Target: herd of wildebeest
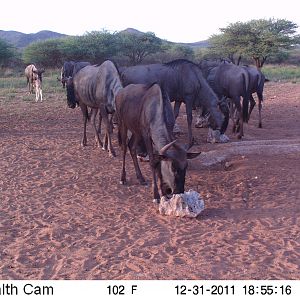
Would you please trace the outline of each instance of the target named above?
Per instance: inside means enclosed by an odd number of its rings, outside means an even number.
[[[152,174],[152,187],[153,199],[159,202],[161,196],[184,193],[185,178],[187,166],[187,160],[197,157],[200,153],[193,153],[188,151],[193,144],[192,125],[192,112],[194,108],[201,116],[208,121],[209,126],[218,137],[225,134],[230,117],[233,123],[233,130],[239,139],[244,135],[243,123],[248,122],[253,108],[256,104],[252,94],[257,92],[259,117],[259,127],[262,127],[261,112],[265,79],[264,75],[257,68],[249,66],[238,66],[225,60],[204,60],[197,64],[184,59],[179,59],[167,63],[142,65],[118,68],[114,62],[107,60],[98,65],[92,65],[87,62],[66,61],[63,65],[59,80],[67,92],[67,103],[70,108],[80,107],[83,115],[83,136],[81,141],[82,147],[87,144],[86,130],[87,120],[91,121],[98,146],[108,151],[110,156],[116,156],[111,140],[114,124],[118,126],[118,140],[122,150],[122,160],[121,183],[125,185],[126,181],[125,159],[128,146],[133,161],[137,178],[141,184],[145,184],[145,180],[141,172],[138,161],[138,155],[148,155]],[[179,113],[181,103],[185,103],[188,128],[188,138],[187,145],[180,144],[175,138],[174,129],[175,121]],[[30,93],[35,87],[36,101],[42,100],[42,77],[43,69],[38,69],[33,65],[28,65],[25,71]],[[103,121],[106,134],[101,141],[101,125]],[[95,121],[98,115],[99,122]],[[174,102],[173,108],[170,102]]]

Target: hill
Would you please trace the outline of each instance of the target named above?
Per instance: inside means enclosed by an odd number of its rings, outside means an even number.
[[[55,32],[46,30],[41,31],[34,33],[27,34],[16,31],[8,31],[0,30],[0,38],[6,41],[15,47],[21,49],[27,47],[30,43],[44,40],[48,39],[63,38],[68,36],[68,35]],[[193,43],[176,43],[168,41],[166,42],[173,44],[179,44],[196,48],[203,48],[208,47],[208,40],[204,41],[201,41]],[[145,33],[133,28],[128,28],[119,32],[121,32],[132,34],[140,35]]]
[[[181,44],[179,45],[189,46],[193,48],[207,48],[209,44],[207,40],[203,40],[205,41],[200,41],[192,43],[179,43],[168,41],[167,42],[171,44]],[[136,29],[132,28],[128,28],[119,32],[123,33],[121,32],[125,33],[139,35],[144,34],[144,32],[142,32]]]
[[[24,48],[30,44],[30,43],[48,39],[52,39],[59,38],[67,37],[67,35],[51,31],[45,30],[34,33],[27,34],[15,31],[8,31],[0,30],[0,38],[1,38],[17,48]]]

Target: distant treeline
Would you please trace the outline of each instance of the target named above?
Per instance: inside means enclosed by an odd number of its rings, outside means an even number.
[[[65,60],[86,61],[97,64],[102,62],[106,59],[111,59],[123,66],[145,63],[165,62],[179,58],[185,58],[196,62],[206,58],[219,58],[228,59],[237,64],[241,63],[254,64],[259,68],[263,67],[264,62],[300,64],[300,38],[296,34],[297,24],[283,19],[261,19],[251,21],[234,23],[225,28],[220,29],[221,33],[212,36],[208,41],[208,47],[193,47],[186,44],[178,44],[159,39],[153,32],[144,33],[140,32],[125,31],[113,33],[106,31],[93,31],[80,36],[44,40],[30,44],[21,53],[0,39],[0,66],[20,66],[31,63],[41,66],[51,68],[61,67]]]

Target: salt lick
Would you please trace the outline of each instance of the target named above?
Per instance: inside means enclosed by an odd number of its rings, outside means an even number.
[[[198,192],[190,190],[181,194],[174,194],[170,200],[167,196],[163,196],[160,201],[159,208],[160,214],[181,217],[187,217],[194,218],[198,216],[204,209],[204,202],[201,198]]]

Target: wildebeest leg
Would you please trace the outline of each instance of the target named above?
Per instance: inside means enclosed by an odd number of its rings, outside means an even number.
[[[224,116],[224,120],[221,127],[220,132],[222,134],[224,134],[227,129],[229,121],[229,114],[230,114],[228,106],[227,98],[224,95],[219,102],[219,107],[221,111]]]
[[[178,117],[181,104],[181,102],[179,101],[175,101],[174,106],[174,116],[175,122],[173,130],[174,134],[180,133],[180,129],[177,123],[176,122],[177,117]]]
[[[111,140],[112,128],[113,127],[112,122],[112,117],[109,117],[105,107],[101,106],[100,108],[100,112],[102,116],[104,123],[105,123],[106,131],[104,139],[104,145],[106,144],[105,140],[107,137],[109,156],[111,157],[115,157],[115,152],[113,148]]]
[[[35,91],[36,101],[37,103],[39,99],[39,88],[37,87],[35,87]]]
[[[258,127],[261,128],[262,128],[262,118],[261,114],[262,106],[262,102],[259,100],[258,108],[259,112],[259,123]]]
[[[250,101],[250,107],[248,117],[248,122],[250,120],[250,116],[252,111],[256,104],[256,103],[252,95],[251,95],[249,99]]]
[[[238,139],[241,139],[243,135],[243,113],[241,104],[240,99],[240,97],[235,97],[233,100],[235,104],[237,110],[237,114],[238,118],[237,117],[236,123],[238,135]]]
[[[126,185],[126,173],[125,166],[127,147],[127,128],[123,126],[119,125],[118,130],[119,130],[118,134],[119,138],[119,143],[121,144],[122,154],[122,170],[120,183],[124,185],[125,183]]]
[[[155,168],[155,164],[156,162],[154,161],[153,148],[152,143],[150,138],[144,138],[144,140],[147,150],[149,157],[149,161],[152,173],[152,190],[153,198],[156,203],[159,203],[160,201],[160,195],[158,189],[156,173]]]
[[[98,129],[97,130],[99,138],[101,137],[101,130],[102,118],[101,111],[99,111],[99,118]],[[100,139],[101,145],[102,143]]]
[[[28,77],[26,77],[27,81],[28,91],[30,95],[30,81]]]
[[[114,127],[113,123],[115,118],[115,114],[114,113],[112,114],[108,114],[108,119],[110,131],[111,132],[110,136],[106,133],[105,132],[104,141],[104,148],[109,149],[109,137],[110,139],[110,146],[111,144],[110,148],[112,148],[111,139],[111,135],[113,132]],[[114,151],[113,148],[112,150]]]
[[[86,105],[82,103],[79,104],[79,105],[81,109],[83,116],[83,135],[81,143],[82,148],[83,147],[87,145],[86,128],[88,117],[88,110]]]
[[[235,134],[236,130],[236,127],[235,122],[236,124],[235,118],[235,114],[236,110],[235,105],[233,99],[229,98],[228,97],[229,109],[230,120],[231,119],[233,124],[233,128],[232,130]]]
[[[29,81],[29,93],[32,94],[33,94],[34,84],[34,80],[32,76]]]
[[[261,114],[262,106],[263,99],[263,95],[261,91],[258,91],[257,93],[258,99],[258,103],[259,119],[259,123],[258,127],[261,128],[262,128],[262,118]]]
[[[205,127],[206,124],[205,123],[204,108],[199,106],[197,106],[196,109],[196,119],[195,126],[196,128],[200,128]]]
[[[239,132],[240,127],[239,123],[240,117],[240,111],[238,111],[236,102],[237,103],[240,105],[240,103],[238,99],[235,100],[234,97],[232,100],[230,97],[230,109],[229,107],[230,113],[230,117],[232,121],[233,125],[232,130],[233,133],[235,133]]]
[[[146,183],[144,178],[142,174],[138,163],[136,149],[137,145],[139,141],[133,133],[129,140],[128,145],[130,152],[134,165],[134,166],[136,173],[137,179],[139,180],[140,184],[144,184]]]
[[[179,114],[180,106],[181,106],[181,102],[179,101],[175,101],[174,106],[174,116],[175,120],[176,120]]]
[[[91,111],[91,121],[94,131],[95,135],[95,139],[97,147],[102,147],[103,145],[100,139],[99,134],[99,128],[97,131],[96,124],[96,118],[98,110],[97,108],[92,108]],[[101,128],[100,127],[100,130],[101,132]],[[101,115],[101,113],[98,114]],[[99,126],[101,127],[101,125]],[[99,118],[100,120],[100,117]]]
[[[192,99],[185,99],[186,107],[187,122],[188,126],[188,134],[189,146],[190,148],[193,144],[192,126]]]
[[[103,150],[107,151],[108,149],[108,140],[107,135],[105,130],[105,132],[103,140],[103,141],[102,143],[100,136],[101,138],[101,132],[102,116],[100,111],[99,114],[99,120],[98,129],[98,133],[100,140],[100,144]]]
[[[37,103],[40,98],[42,103],[42,90],[38,84],[35,86],[36,101]]]
[[[104,141],[104,145],[106,144],[108,148],[109,153],[111,157],[115,157],[116,155],[114,149],[112,145],[112,141],[111,138],[113,131],[113,114],[109,114],[108,119],[108,131],[105,135]]]

